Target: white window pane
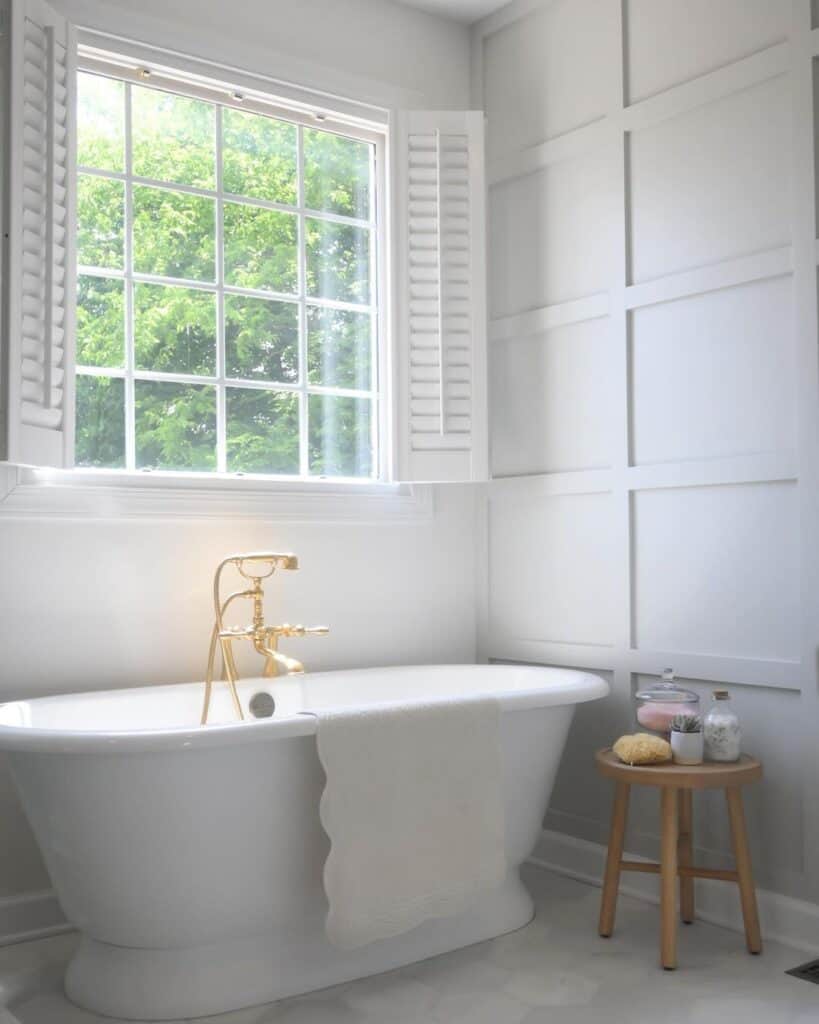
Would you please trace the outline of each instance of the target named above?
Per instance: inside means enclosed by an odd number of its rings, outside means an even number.
[[[121,173],[125,168],[125,118],[124,83],[97,75],[79,72],[77,79],[77,161],[80,166]]]
[[[309,467],[311,475],[355,477],[368,477],[372,475],[373,463],[370,426],[372,401],[366,399],[310,394],[309,399]]]
[[[307,291],[310,296],[354,303],[368,304],[370,300],[370,230],[351,225],[312,218],[305,218],[305,227],[307,254]]]
[[[299,452],[299,396],[291,392],[278,392],[247,388],[227,387],[226,392],[227,422],[227,467],[229,471],[286,475],[298,475],[300,463]]]

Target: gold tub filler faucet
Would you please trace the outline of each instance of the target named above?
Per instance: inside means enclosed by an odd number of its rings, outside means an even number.
[[[228,683],[235,711],[239,719],[244,719],[236,684],[239,678],[233,651],[233,642],[240,639],[249,640],[256,651],[265,658],[263,676],[268,677],[305,672],[302,663],[281,653],[277,648],[280,637],[326,636],[329,630],[327,626],[307,627],[287,624],[272,626],[264,624],[264,596],[262,582],[273,575],[276,569],[295,570],[299,568],[297,555],[290,553],[248,553],[228,556],[220,563],[214,575],[213,592],[215,619],[209,650],[201,724],[207,724],[212,694],[217,647],[221,651],[222,669],[221,678]],[[246,627],[225,627],[224,620],[225,612],[233,602],[242,597],[253,601],[253,623]],[[230,565],[235,566],[239,574],[251,584],[249,588],[233,592],[223,601],[221,597],[221,579],[224,569]]]

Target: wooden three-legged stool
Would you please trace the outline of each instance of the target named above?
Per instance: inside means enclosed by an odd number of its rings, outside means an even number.
[[[688,924],[694,920],[694,878],[702,878],[736,882],[739,888],[748,952],[755,954],[762,952],[762,946],[755,891],[746,832],[741,787],[762,778],[762,766],[757,760],[744,755],[735,763],[706,763],[690,766],[668,763],[640,766],[623,764],[609,748],[596,753],[597,766],[602,775],[614,779],[616,786],[600,912],[599,935],[609,938],[614,926],[620,871],[633,871],[659,874],[661,881],[661,962],[664,969],[673,970],[677,965],[676,886],[679,878],[681,920]],[[733,872],[693,866],[692,807],[693,790],[725,788],[736,868]],[[661,856],[659,864],[622,859],[630,789],[633,784],[659,787],[661,800]]]

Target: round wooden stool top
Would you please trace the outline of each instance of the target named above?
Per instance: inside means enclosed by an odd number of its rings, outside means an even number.
[[[695,765],[685,765],[668,762],[646,765],[629,765],[620,761],[610,747],[596,752],[596,761],[599,771],[605,776],[630,785],[645,785],[685,789],[729,788],[743,785],[759,780],[762,776],[762,764],[751,756],[741,755],[738,762],[705,762]]]

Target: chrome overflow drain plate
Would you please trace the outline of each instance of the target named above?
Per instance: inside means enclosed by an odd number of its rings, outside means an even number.
[[[249,701],[249,709],[254,718],[268,718],[273,716],[275,709],[275,702],[273,696],[269,693],[265,691],[258,691]]]

